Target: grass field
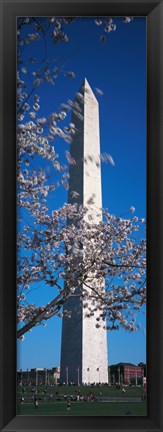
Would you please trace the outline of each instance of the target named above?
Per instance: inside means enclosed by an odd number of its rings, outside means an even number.
[[[142,402],[141,398],[144,392],[142,388],[137,387],[125,388],[126,392],[124,393],[119,389],[106,386],[98,388],[99,387],[86,387],[88,386],[72,387],[67,386],[61,387],[48,387],[45,394],[44,391],[44,386],[37,387],[37,392],[32,392],[24,387],[24,393],[19,386],[17,393],[17,415],[33,415],[75,416],[147,416],[147,405],[146,400]],[[76,400],[76,395],[79,390],[86,400],[87,393],[91,391],[94,395],[96,400],[90,402],[73,400],[73,396]],[[67,410],[67,402],[64,395],[68,395],[71,400],[71,406],[70,410]],[[35,408],[33,399],[35,395],[37,397],[39,404],[37,409]],[[21,403],[21,399],[22,395],[24,399],[23,403]]]

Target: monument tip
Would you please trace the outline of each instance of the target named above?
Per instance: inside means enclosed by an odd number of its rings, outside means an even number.
[[[90,85],[86,77],[84,77],[84,80],[83,85],[86,87],[90,87]]]
[[[83,90],[85,90],[89,92],[90,94],[91,92],[92,97],[94,97],[96,99],[95,95],[86,77],[84,77],[84,80],[82,86]]]

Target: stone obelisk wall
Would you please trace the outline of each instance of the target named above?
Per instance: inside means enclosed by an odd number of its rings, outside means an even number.
[[[96,223],[100,221],[102,217],[101,212],[102,203],[101,190],[101,168],[99,156],[100,152],[99,121],[99,109],[98,102],[86,79],[74,101],[75,103],[79,104],[80,112],[79,118],[74,112],[72,115],[72,121],[75,125],[76,131],[73,141],[70,147],[71,156],[75,159],[77,165],[70,165],[69,197],[67,202],[72,203],[76,202],[89,207],[88,214],[84,217],[92,216],[92,221]],[[61,362],[61,382],[78,382],[83,383],[104,382],[108,382],[107,332],[103,328],[105,321],[100,328],[96,328],[98,311],[92,317],[87,317],[87,309],[84,308],[79,296],[69,298],[64,305],[64,309],[72,311],[71,319],[63,318],[62,329]],[[73,191],[79,193],[78,197],[73,198]],[[81,101],[80,95],[84,96]]]

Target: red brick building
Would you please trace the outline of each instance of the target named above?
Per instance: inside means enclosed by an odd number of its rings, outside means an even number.
[[[118,363],[118,364],[110,366],[110,378],[111,384],[120,384],[118,385],[127,384],[143,384],[144,370],[141,366],[139,366],[129,363]]]

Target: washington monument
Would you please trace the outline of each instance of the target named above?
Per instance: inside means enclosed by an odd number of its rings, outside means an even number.
[[[75,126],[76,132],[71,144],[70,151],[72,158],[79,162],[75,165],[70,165],[69,193],[68,200],[69,203],[74,203],[72,191],[76,191],[79,195],[75,202],[87,206],[93,195],[93,204],[89,211],[95,224],[102,220],[101,171],[100,163],[95,163],[98,159],[100,152],[99,119],[99,111],[98,102],[86,78],[85,79],[78,93],[76,94],[74,102],[80,110],[80,114],[78,117],[75,112],[72,112],[72,121]],[[71,296],[66,301],[63,309],[71,311],[71,319],[63,317],[62,326],[61,361],[61,382],[74,382],[80,384],[89,383],[108,382],[107,332],[102,327],[96,328],[96,319],[97,315],[86,317],[85,310],[81,301],[80,296]]]

